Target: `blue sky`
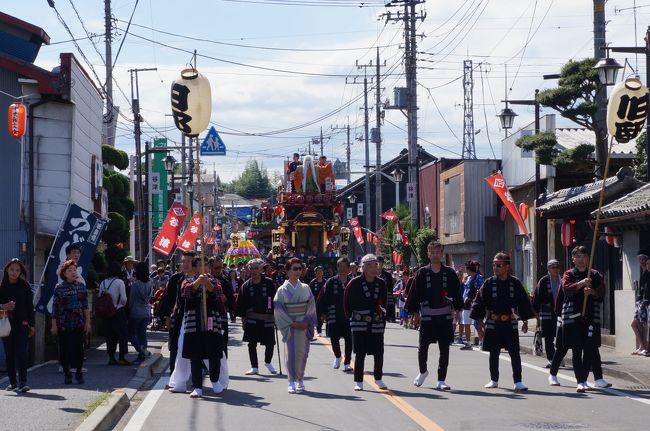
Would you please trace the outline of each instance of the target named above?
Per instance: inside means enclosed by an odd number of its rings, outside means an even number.
[[[293,152],[303,148],[324,129],[326,155],[331,158],[345,158],[345,132],[330,129],[350,123],[354,137],[363,134],[362,100],[350,103],[362,93],[362,85],[347,83],[363,72],[354,66],[374,60],[376,46],[380,46],[381,60],[385,62],[382,99],[392,98],[393,87],[404,85],[401,43],[403,39],[401,24],[387,24],[379,16],[388,10],[377,0],[369,0],[370,8],[323,6],[334,3],[354,4],[359,2],[338,0],[282,1],[288,3],[321,3],[317,6],[281,5],[279,0],[235,1],[196,1],[140,0],[115,67],[114,98],[127,117],[131,116],[127,100],[119,90],[130,96],[129,68],[158,67],[158,71],[141,73],[140,86],[142,114],[146,120],[144,140],[163,134],[173,141],[181,139],[169,117],[169,87],[192,56],[179,50],[199,51],[198,66],[211,82],[213,98],[212,120],[228,147],[229,156],[206,159],[226,182],[239,174],[247,161],[254,157],[272,172],[281,169],[281,162]],[[495,115],[502,107],[506,65],[510,99],[531,99],[535,88],[546,89],[554,84],[541,78],[543,74],[556,73],[567,60],[592,56],[592,2],[572,0],[428,0],[424,5],[426,20],[418,26],[420,58],[418,76],[419,126],[420,144],[437,157],[456,157],[462,152],[463,114],[462,61],[470,58],[474,63],[474,117],[478,157],[500,157],[500,140],[503,136]],[[55,67],[60,52],[72,52],[83,62],[68,33],[45,0],[28,0],[21,2],[3,2],[2,11],[44,28],[54,43],[42,49],[36,64],[49,69]],[[637,43],[642,44],[650,10],[643,2],[612,0],[606,6],[608,43],[624,47],[635,44],[635,17]],[[81,21],[90,33],[103,34],[103,0],[56,0],[55,6],[77,39],[86,36]],[[383,132],[383,161],[391,158],[406,146],[405,119],[398,111],[388,111]],[[119,30],[112,49],[115,56],[136,1],[132,0],[113,0],[113,12]],[[104,77],[103,62],[90,40],[80,40],[79,45],[102,81]],[[134,151],[132,124],[122,117],[116,146],[130,153]],[[351,169],[362,170],[364,149],[362,142],[354,141]],[[519,127],[533,120],[533,110],[517,106]],[[91,39],[103,55],[104,43],[101,35]],[[261,136],[244,136],[293,128],[290,132]],[[644,59],[639,57],[640,75],[645,76]],[[628,59],[635,66],[634,55]]]

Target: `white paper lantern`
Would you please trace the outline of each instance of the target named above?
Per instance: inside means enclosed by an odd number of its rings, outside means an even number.
[[[641,82],[638,78],[628,78],[618,84],[614,87],[610,96],[607,111],[607,125],[609,134],[615,137],[616,141],[620,143],[624,143],[636,138],[644,128],[648,111],[648,105],[649,99],[648,90]]]
[[[171,101],[173,118],[176,126],[181,132],[190,137],[196,137],[208,127],[211,115],[211,90],[209,81],[195,69],[190,68],[181,71],[181,77],[172,83],[171,90]]]

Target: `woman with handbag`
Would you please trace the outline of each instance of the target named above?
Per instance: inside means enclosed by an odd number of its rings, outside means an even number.
[[[77,263],[73,260],[68,260],[63,265],[59,274],[63,280],[55,287],[53,295],[53,307],[51,331],[52,335],[58,337],[60,362],[64,372],[64,384],[72,383],[71,369],[76,368],[75,380],[82,385],[85,381],[82,371],[84,352],[84,337],[89,335],[91,331],[90,313],[88,303],[88,293],[85,285],[78,281]]]
[[[26,268],[19,259],[14,258],[5,266],[3,278],[0,284],[0,331],[4,325],[10,330],[7,335],[2,334],[6,361],[7,372],[10,383],[5,390],[16,390],[20,392],[27,392],[31,388],[26,384],[27,376],[28,354],[28,338],[34,335],[34,320],[33,297],[31,289],[26,280]],[[18,383],[15,377],[18,370]]]
[[[122,272],[119,262],[112,262],[108,264],[107,273],[107,278],[100,283],[99,293],[100,297],[105,294],[110,295],[115,310],[112,316],[107,316],[103,317],[107,346],[107,351],[109,358],[108,365],[130,365],[131,363],[125,358],[128,351],[128,332],[127,315],[125,306],[128,299],[124,282],[121,278]],[[119,359],[115,360],[115,354],[119,344]]]

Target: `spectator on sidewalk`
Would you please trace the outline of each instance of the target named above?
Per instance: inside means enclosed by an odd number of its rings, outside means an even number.
[[[648,353],[647,327],[648,319],[648,306],[650,303],[650,283],[647,282],[650,278],[650,273],[647,268],[647,264],[650,260],[648,257],[648,252],[644,250],[640,250],[637,255],[641,270],[641,275],[639,279],[638,289],[636,293],[635,312],[631,326],[635,335],[636,341],[636,348],[631,355],[647,355]]]
[[[72,384],[71,367],[76,369],[75,379],[79,384],[83,384],[85,380],[82,371],[84,352],[84,335],[89,335],[91,331],[90,313],[88,303],[88,293],[85,285],[77,281],[78,275],[76,263],[72,260],[67,260],[58,275],[64,280],[56,286],[54,290],[53,311],[51,323],[51,332],[53,336],[58,336],[60,362],[64,372],[64,384]]]
[[[111,262],[108,266],[107,271],[107,278],[100,283],[99,294],[106,292],[111,295],[116,312],[114,316],[104,320],[104,332],[106,336],[107,348],[109,359],[108,365],[130,365],[130,362],[125,359],[128,352],[128,340],[127,317],[125,306],[127,302],[127,296],[125,284],[121,278],[121,269],[119,263],[115,262]],[[119,359],[115,360],[115,354],[119,344]]]
[[[465,283],[462,286],[463,290],[462,294],[463,302],[463,308],[461,312],[460,327],[460,333],[464,335],[464,344],[460,350],[472,350],[471,333],[472,325],[480,327],[480,325],[475,325],[476,321],[470,318],[471,304],[484,281],[483,277],[479,271],[479,261],[468,260],[465,265],[467,276]],[[476,330],[479,334],[479,344],[483,337],[482,331]]]
[[[5,390],[16,390],[20,392],[28,392],[30,388],[27,383],[28,347],[28,338],[34,336],[34,315],[32,290],[26,280],[26,270],[24,264],[18,259],[14,258],[5,266],[3,278],[0,286],[0,316],[8,315],[11,326],[11,333],[2,339],[5,351],[7,372],[10,383]],[[16,378],[16,371],[18,371],[18,382]]]
[[[147,327],[150,320],[151,313],[150,308],[150,302],[153,291],[153,283],[150,279],[146,262],[139,262],[135,268],[135,281],[131,284],[130,295],[127,301],[130,303],[128,325],[131,343],[138,353],[136,362],[142,362],[150,354],[147,350]]]

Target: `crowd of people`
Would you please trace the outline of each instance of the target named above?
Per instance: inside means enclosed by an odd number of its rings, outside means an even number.
[[[603,378],[600,354],[600,305],[607,291],[601,274],[594,270],[588,273],[589,251],[583,246],[576,246],[571,253],[573,266],[562,273],[559,261],[552,259],[547,264],[548,273],[542,276],[530,296],[519,280],[511,275],[510,257],[501,251],[492,258],[492,277],[484,276],[477,261],[467,261],[463,272],[445,265],[443,245],[434,241],[427,246],[428,263],[418,268],[389,272],[382,257],[367,253],[358,263],[340,257],[334,270],[292,256],[282,265],[260,259],[227,267],[220,257],[203,258],[190,251],[183,253],[180,264],[172,269],[169,262],[161,261],[151,267],[128,256],[122,263],[110,262],[105,279],[99,284],[99,298],[106,294],[112,309],[102,319],[109,365],[127,365],[147,359],[147,330],[152,318],[158,318],[169,333],[171,375],[167,387],[171,392],[188,393],[193,398],[203,397],[203,374],[208,373],[214,394],[223,392],[229,386],[228,351],[228,325],[240,317],[251,366],[244,375],[261,374],[257,346],[263,345],[264,368],[270,375],[278,372],[273,364],[274,350],[283,344],[289,394],[306,391],[304,379],[311,341],[323,336],[329,336],[334,357],[331,368],[353,373],[354,390],[362,391],[365,356],[373,356],[373,377],[378,388],[388,388],[383,379],[384,334],[387,322],[398,322],[406,328],[418,329],[418,372],[412,384],[422,386],[428,376],[429,345],[438,344],[439,355],[435,388],[444,391],[452,389],[446,381],[451,345],[460,344],[460,350],[472,350],[474,345],[489,353],[489,381],[484,388],[496,388],[499,384],[499,354],[504,348],[510,356],[515,392],[524,391],[518,332],[528,332],[528,320],[536,318],[548,364],[550,385],[559,385],[557,373],[570,349],[579,394],[588,390],[587,377],[593,372],[595,387],[612,386]],[[50,333],[56,337],[65,384],[84,383],[84,341],[92,329],[88,290],[76,267],[81,249],[75,243],[66,249],[67,259],[58,270],[60,280],[54,291]],[[34,309],[23,263],[13,258],[5,267],[0,289],[0,318],[9,316],[12,326],[10,334],[3,338],[10,384],[6,389],[27,392],[27,341],[34,333]],[[642,250],[638,258],[643,270],[638,291],[636,311],[632,325],[638,340],[634,354],[648,355],[648,319],[650,259]],[[134,362],[126,358],[129,342],[138,353]],[[154,296],[159,304],[154,314],[150,308]]]

